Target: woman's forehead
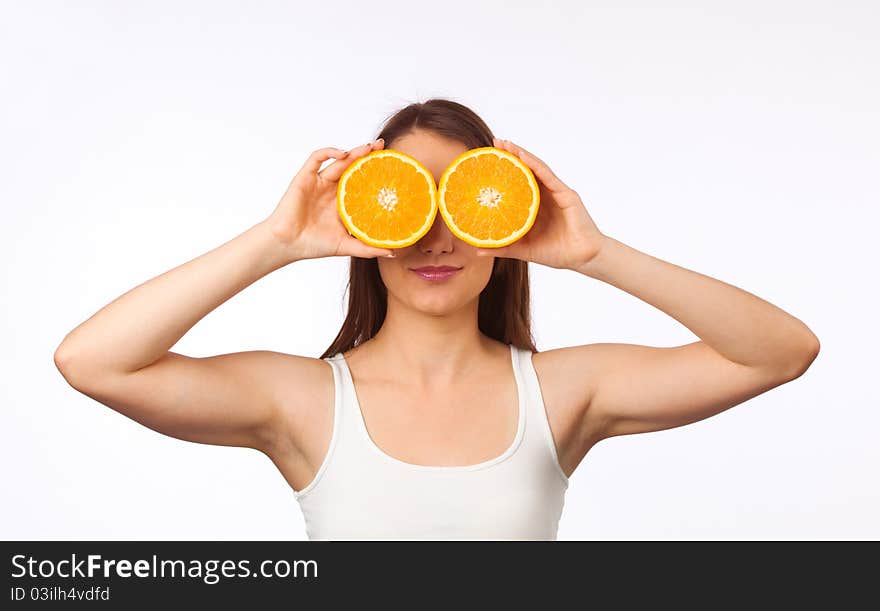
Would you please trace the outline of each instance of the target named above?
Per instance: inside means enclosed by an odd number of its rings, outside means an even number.
[[[415,158],[431,172],[435,180],[439,180],[443,172],[457,156],[468,150],[468,147],[459,141],[423,130],[404,135],[394,141],[390,145],[386,143],[386,148],[391,148],[408,154]]]

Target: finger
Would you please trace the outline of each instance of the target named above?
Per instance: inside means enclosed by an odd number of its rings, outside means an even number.
[[[337,160],[319,172],[320,176],[324,179],[333,182],[337,182],[347,168],[355,161],[359,158],[375,150],[379,150],[385,143],[381,139],[378,143],[374,142],[364,144],[350,150],[346,156]]]
[[[345,241],[346,252],[353,256],[363,258],[370,258],[394,256],[394,250],[392,249],[373,247],[360,241],[356,237],[348,236]]]
[[[315,173],[319,170],[322,163],[331,158],[339,159],[347,156],[348,152],[342,150],[334,147],[326,147],[315,151],[309,156],[299,173]]]
[[[517,155],[534,173],[538,178],[550,191],[554,192],[567,191],[569,188],[549,167],[545,162],[525,149],[507,140],[500,140],[504,145],[502,148]]]
[[[481,257],[492,257],[490,256],[498,257],[515,258],[516,249],[515,249],[510,246],[505,247],[491,248],[480,248],[476,250],[476,256]]]
[[[481,257],[491,256],[524,260],[528,261],[530,248],[529,237],[529,233],[527,232],[515,241],[503,247],[478,247],[475,251],[476,256]]]

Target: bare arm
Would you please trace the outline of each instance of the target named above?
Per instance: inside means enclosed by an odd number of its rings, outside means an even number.
[[[115,299],[69,333],[55,352],[56,367],[74,388],[150,428],[175,437],[203,443],[254,447],[263,445],[277,415],[277,403],[272,393],[272,377],[278,375],[280,355],[263,351],[237,353],[201,358],[190,357],[168,351],[188,330],[211,311],[260,278],[290,261],[264,221],[228,242],[192,260],[143,283]]]
[[[54,354],[56,366],[71,386],[115,410],[155,430],[174,437],[202,443],[253,447],[264,451],[280,432],[279,380],[295,380],[304,372],[307,358],[266,351],[252,351],[197,358],[170,352],[170,348],[204,316],[263,276],[290,263],[308,258],[349,254],[365,257],[383,255],[388,251],[369,247],[348,235],[335,213],[335,182],[349,163],[371,149],[360,146],[352,156],[331,148],[315,151],[293,181],[271,216],[213,250],[145,282],[126,292],[68,333]],[[333,157],[343,158],[318,173],[321,163]]]
[[[584,394],[589,397],[585,428],[602,429],[604,437],[677,427],[709,417],[802,375],[819,353],[819,340],[803,322],[774,305],[738,287],[648,255],[606,236],[597,255],[575,271],[609,283],[662,310],[689,328],[701,340],[677,347],[663,347],[602,343],[564,349],[583,373]]]

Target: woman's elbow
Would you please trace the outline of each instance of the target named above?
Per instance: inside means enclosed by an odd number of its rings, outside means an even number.
[[[799,352],[790,368],[790,375],[791,379],[795,379],[803,375],[810,367],[817,357],[820,351],[820,342],[817,336],[810,331],[805,339],[804,347]]]

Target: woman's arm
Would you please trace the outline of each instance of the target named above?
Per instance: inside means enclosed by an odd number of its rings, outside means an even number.
[[[702,339],[673,348],[621,343],[595,343],[548,350],[535,356],[549,384],[558,391],[557,404],[573,411],[566,417],[576,424],[566,460],[576,465],[586,451],[604,438],[679,427],[708,418],[802,375],[819,353],[819,341],[804,323],[763,299],[724,282],[647,255],[607,235],[598,240],[599,247],[592,258],[569,269],[617,287],[671,315]]]
[[[205,315],[263,276],[295,260],[287,257],[283,246],[275,237],[265,220],[217,248],[145,282],[123,294],[67,334],[55,353],[55,364],[72,387],[148,427],[168,435],[197,442],[262,448],[277,416],[272,380],[278,378],[282,355],[261,350],[194,359],[168,350]]]
[[[772,304],[740,288],[640,252],[617,240],[607,236],[595,257],[574,269],[584,275],[607,282],[660,309],[688,327],[701,341],[675,347],[658,347],[611,343],[600,343],[563,349],[564,356],[583,374],[579,390],[585,401],[583,429],[601,437],[668,429],[705,419],[802,375],[819,353],[819,340],[804,323]]]
[[[226,243],[123,294],[66,335],[55,353],[55,362],[65,379],[75,388],[128,417],[164,434],[194,442],[252,447],[264,451],[285,439],[287,418],[298,419],[297,408],[310,409],[316,392],[308,385],[327,370],[317,359],[264,351],[241,352],[201,358],[188,357],[168,350],[194,325],[215,308],[268,273],[295,261],[330,256],[374,257],[387,254],[388,250],[370,247],[350,236],[338,217],[335,204],[336,184],[340,175],[355,159],[371,150],[373,145],[364,145],[346,153],[332,147],[314,151],[290,185],[272,215]],[[319,172],[320,165],[333,156],[338,159]]]

